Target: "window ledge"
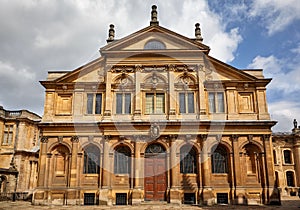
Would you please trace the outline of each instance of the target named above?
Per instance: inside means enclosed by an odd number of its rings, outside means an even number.
[[[129,176],[128,172],[127,174],[115,174],[116,177],[128,177]]]
[[[97,174],[83,174],[84,176],[89,177],[97,177],[99,175]]]

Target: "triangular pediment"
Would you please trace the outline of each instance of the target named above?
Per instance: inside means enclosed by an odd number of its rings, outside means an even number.
[[[211,81],[212,80],[229,81],[254,81],[258,79],[263,79],[263,76],[260,78],[252,75],[248,73],[234,67],[214,58],[209,56],[207,56],[207,72],[209,72]]]
[[[107,52],[116,51],[148,51],[155,50],[159,51],[186,50],[199,50],[208,53],[209,51],[209,47],[199,42],[176,33],[160,26],[149,26],[130,35],[119,40],[114,41],[110,43],[104,47],[99,50],[103,55]],[[151,41],[158,42],[165,46],[163,48],[149,48],[145,47]]]

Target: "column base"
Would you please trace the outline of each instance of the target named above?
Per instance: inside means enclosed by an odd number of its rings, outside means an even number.
[[[181,192],[177,189],[170,189],[169,195],[170,197],[170,203],[175,204],[181,204],[182,202],[181,196]]]
[[[99,192],[99,204],[101,205],[105,205],[112,206],[113,202],[112,193],[110,189],[100,189]]]
[[[132,194],[132,205],[136,205],[141,204],[144,199],[144,191],[141,189],[133,189]]]

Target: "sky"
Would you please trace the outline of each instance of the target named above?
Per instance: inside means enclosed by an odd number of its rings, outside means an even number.
[[[291,131],[293,126],[292,122],[295,117],[300,123],[300,5],[299,0],[172,0],[165,1],[151,0],[10,0],[0,0],[0,105],[9,110],[27,109],[40,115],[43,115],[44,89],[38,81],[45,80],[48,71],[57,70],[72,70],[99,57],[99,48],[105,46],[108,33],[109,24],[114,23],[116,32],[116,39],[119,39],[143,28],[149,26],[151,7],[155,3],[158,8],[158,18],[160,25],[188,37],[193,38],[195,23],[199,22],[202,31],[203,43],[211,48],[210,55],[239,69],[255,68],[264,69],[264,76],[273,80],[267,87],[267,99],[272,120],[278,121],[277,125],[273,127],[273,132],[282,132]]]

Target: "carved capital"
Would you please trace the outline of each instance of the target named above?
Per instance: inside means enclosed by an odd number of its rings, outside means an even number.
[[[239,137],[240,136],[236,134],[232,134],[234,135],[231,135],[231,139],[233,142],[237,142]]]
[[[48,136],[42,136],[41,138],[41,142],[44,143],[48,143]]]
[[[109,135],[104,135],[104,141],[107,142],[111,139],[111,136]]]
[[[200,134],[199,136],[202,141],[206,141],[208,136],[207,134]]]
[[[272,135],[269,134],[264,134],[262,137],[263,140],[265,141],[269,141],[270,140],[270,136]]]
[[[178,137],[178,135],[176,135],[172,134],[174,135],[169,135],[169,139],[172,141],[176,141],[176,140]]]
[[[78,143],[79,141],[79,137],[77,136],[72,136],[71,138],[71,142],[74,143]]]
[[[144,67],[140,64],[136,64],[138,65],[135,65],[135,71],[138,72],[142,72],[143,68]]]
[[[172,64],[168,65],[168,70],[171,71],[175,71],[176,69],[176,65]]]

